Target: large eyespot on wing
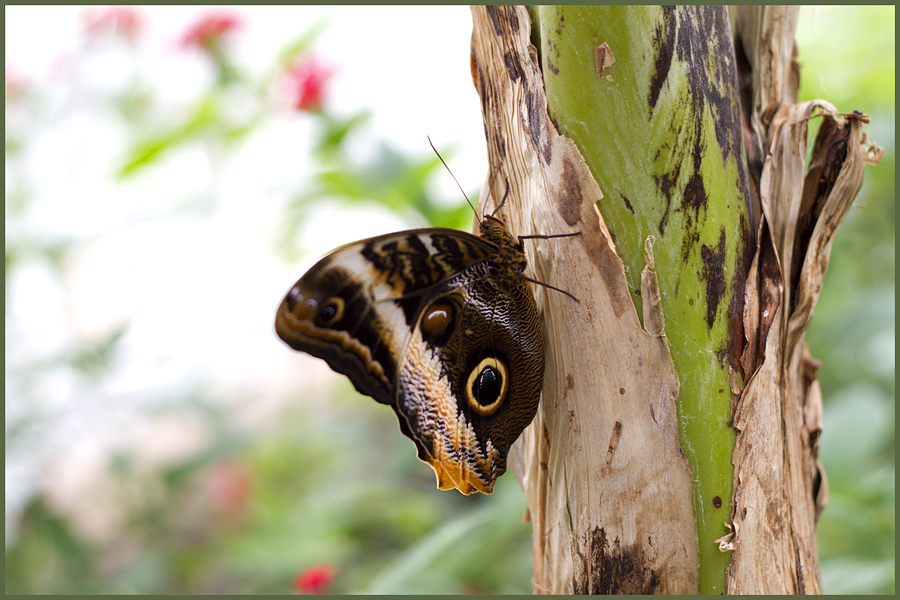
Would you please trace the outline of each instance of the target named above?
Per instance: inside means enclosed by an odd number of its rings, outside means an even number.
[[[465,396],[469,408],[482,418],[495,414],[506,398],[509,386],[509,374],[505,363],[492,355],[481,359],[469,372],[465,389]]]

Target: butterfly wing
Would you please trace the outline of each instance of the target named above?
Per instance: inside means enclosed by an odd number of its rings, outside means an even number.
[[[433,466],[441,489],[455,487],[467,494],[476,491],[491,493],[495,479],[505,471],[508,448],[532,419],[538,406],[543,374],[543,342],[534,298],[520,272],[525,260],[509,236],[485,239],[450,229],[420,229],[376,237],[346,246],[323,258],[294,285],[283,300],[276,317],[276,332],[289,346],[325,360],[334,371],[347,375],[358,391],[395,408],[402,432],[416,443],[419,458]]]
[[[278,309],[275,325],[278,336],[291,347],[325,360],[332,369],[347,376],[359,392],[370,396],[381,403],[393,405],[396,397],[396,379],[398,363],[423,305],[426,291],[471,266],[487,259],[495,250],[491,244],[475,236],[448,229],[433,228],[407,231],[375,237],[345,246],[328,255],[311,268],[288,292]]]
[[[491,494],[495,479],[505,472],[508,449],[533,418],[538,406],[544,370],[543,342],[535,301],[524,280],[516,274],[486,276],[490,266],[483,264],[468,270],[461,286],[455,279],[430,295],[410,336],[399,364],[397,409],[404,432],[416,442],[419,457],[434,468],[440,489],[456,488],[467,495],[475,491]]]

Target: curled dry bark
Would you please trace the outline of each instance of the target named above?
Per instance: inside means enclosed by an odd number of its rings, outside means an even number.
[[[679,447],[677,406],[679,383],[668,350],[650,242],[645,245],[642,298],[646,329],[640,323],[629,293],[622,263],[596,203],[603,195],[573,141],[559,134],[548,117],[538,54],[531,42],[529,14],[521,7],[473,7],[472,75],[482,103],[490,167],[481,202],[493,206],[510,186],[503,216],[513,234],[550,234],[581,230],[581,237],[525,242],[534,277],[575,294],[580,304],[545,287],[536,290],[545,325],[546,369],[543,400],[536,418],[511,451],[510,466],[523,485],[533,526],[535,590],[552,593],[691,593],[697,591],[698,552],[690,467]],[[822,100],[795,105],[798,73],[793,36],[797,10],[783,7],[741,7],[737,15],[735,40],[757,248],[747,278],[743,321],[746,340],[740,363],[748,378],[733,405],[733,426],[739,431],[733,455],[732,533],[721,540],[720,549],[733,552],[727,575],[728,593],[820,592],[814,525],[828,495],[817,449],[822,426],[821,398],[815,376],[817,364],[804,347],[803,335],[822,284],[831,243],[862,183],[861,114],[838,116],[835,108]],[[822,119],[808,170],[805,163],[807,128],[811,118]]]
[[[809,354],[802,339],[822,284],[830,247],[837,229],[862,184],[862,154],[854,141],[859,139],[860,118],[848,118],[842,126],[826,114],[815,146],[812,164],[827,163],[824,169],[811,169],[803,181],[808,118],[817,107],[834,108],[821,100],[795,105],[783,105],[773,120],[760,188],[763,215],[759,230],[759,248],[751,268],[745,303],[745,327],[750,342],[744,355],[745,369],[753,374],[734,407],[734,427],[739,431],[734,452],[735,490],[732,502],[734,536],[727,548],[735,550],[728,571],[728,593],[821,593],[814,525],[827,499],[827,488],[818,454],[818,440],[822,430],[821,396],[815,374],[818,364]]]
[[[833,239],[862,184],[864,152],[860,146],[860,125],[868,119],[860,113],[845,115],[839,124],[835,107],[822,100],[796,104],[798,70],[793,35],[797,13],[790,7],[739,7],[736,29],[739,67],[744,85],[745,142],[752,180],[758,183],[753,196],[759,211],[757,250],[747,282],[744,321],[748,342],[742,361],[745,373],[753,373],[733,408],[733,424],[738,432],[733,458],[735,473],[732,512],[734,535],[723,547],[734,550],[727,577],[727,593],[821,593],[814,526],[827,500],[827,485],[818,454],[818,442],[822,429],[822,402],[816,375],[818,364],[809,354],[803,338],[822,284]],[[812,118],[822,119],[807,170],[807,128]]]

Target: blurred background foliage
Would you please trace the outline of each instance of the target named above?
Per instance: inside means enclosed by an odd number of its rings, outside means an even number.
[[[315,53],[316,42],[328,29],[317,21],[283,44],[266,73],[252,74],[236,58],[232,40],[241,34],[242,19],[226,11],[203,12],[179,40],[182,50],[203,54],[213,75],[203,91],[175,106],[163,101],[142,70],[136,43],[146,25],[138,9],[119,7],[86,11],[83,26],[84,44],[69,64],[63,99],[6,63],[6,299],[7,593],[531,593],[531,542],[524,501],[513,476],[502,477],[491,497],[436,491],[432,471],[416,459],[412,444],[399,434],[393,412],[354,393],[349,383],[312,363],[266,419],[248,418],[247,395],[195,378],[136,399],[131,417],[143,425],[125,428],[124,438],[85,449],[55,440],[57,413],[88,409],[61,405],[53,395],[66,384],[89,405],[129,365],[128,322],[86,339],[74,334],[48,352],[16,352],[32,332],[18,330],[9,313],[10,286],[20,285],[16,274],[39,262],[62,280],[69,276],[73,255],[90,237],[34,228],[36,190],[48,173],[33,173],[27,160],[39,135],[80,113],[116,122],[125,150],[107,158],[117,186],[124,186],[168,162],[184,160],[184,149],[198,149],[210,166],[212,187],[161,203],[151,218],[187,215],[216,222],[220,182],[240,151],[282,111],[308,122],[308,155],[289,185],[270,244],[296,278],[311,250],[302,242],[309,215],[324,205],[351,216],[381,204],[409,227],[431,225],[470,229],[473,212],[458,196],[448,199],[435,192],[434,179],[449,177],[430,150],[411,157],[385,140],[368,141],[378,150],[361,159],[355,150],[376,107],[344,115],[330,108],[327,91],[335,71]],[[825,429],[820,445],[831,497],[819,524],[820,561],[826,593],[892,593],[894,589],[894,7],[803,8],[798,32],[802,70],[801,100],[822,97],[847,112],[857,109],[870,115],[869,136],[885,150],[882,165],[867,168],[865,185],[834,245],[828,274],[807,338],[813,354],[823,363],[819,373],[825,404]],[[83,65],[112,50],[128,55],[121,86],[93,88],[78,76]],[[11,460],[42,456],[18,508],[11,506]],[[347,242],[339,225],[332,228],[334,246]],[[127,403],[133,396],[122,392],[114,400]],[[454,150],[441,148],[452,167]],[[254,211],[252,197],[241,210]],[[240,353],[241,340],[228,340]]]
[[[818,523],[818,540],[823,588],[826,593],[893,593],[895,589],[895,205],[895,112],[894,7],[804,7],[797,35],[800,46],[801,76],[800,101],[823,97],[843,111],[856,109],[869,114],[872,123],[864,129],[885,151],[880,165],[866,168],[864,185],[833,244],[825,281],[807,333],[807,342],[813,356],[822,362],[818,375],[823,393],[824,429],[819,445],[829,487],[829,501]]]

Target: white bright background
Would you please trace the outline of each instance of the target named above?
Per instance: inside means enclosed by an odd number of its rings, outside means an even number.
[[[313,261],[335,245],[409,226],[380,211],[348,217],[323,210],[309,220],[302,243],[308,254],[300,264],[286,265],[273,251],[290,184],[302,179],[309,122],[288,110],[271,126],[250,137],[224,173],[213,173],[202,155],[183,152],[120,184],[111,178],[126,141],[106,110],[46,125],[34,142],[26,166],[36,183],[33,201],[23,218],[7,219],[6,237],[39,239],[75,238],[80,240],[60,279],[44,261],[23,259],[6,282],[6,370],[58,355],[74,343],[100,340],[121,324],[131,324],[119,346],[114,369],[99,385],[86,386],[75,373],[60,371],[40,382],[27,399],[20,396],[21,383],[6,377],[6,428],[28,421],[31,432],[26,443],[6,447],[6,542],[15,535],[14,522],[26,499],[40,486],[51,486],[60,503],[75,502],[87,473],[100,471],[109,446],[130,437],[158,461],[203,445],[206,432],[182,422],[149,428],[138,419],[141,404],[163,401],[192,381],[211,387],[211,395],[244,402],[248,420],[273,414],[288,391],[330,374],[326,366],[292,353],[273,336],[273,314],[284,293]],[[258,74],[271,69],[281,47],[323,17],[328,25],[313,46],[318,56],[337,68],[326,99],[331,109],[347,117],[363,108],[375,108],[369,131],[372,140],[387,139],[406,156],[431,153],[426,134],[440,148],[453,148],[451,169],[467,191],[479,187],[487,171],[480,108],[469,70],[470,14],[468,7],[227,7],[243,18],[231,55]],[[53,102],[62,104],[86,82],[115,88],[131,57],[111,52],[73,76],[66,67],[84,44],[84,6],[6,6],[6,72],[54,90]],[[136,55],[165,102],[177,105],[197,97],[212,75],[206,58],[178,47],[182,33],[209,9],[200,7],[162,6],[142,8],[144,26]],[[213,188],[217,196],[212,215],[171,217],[173,207]],[[449,175],[440,182],[442,197],[463,199]],[[376,151],[362,144],[360,155]]]

